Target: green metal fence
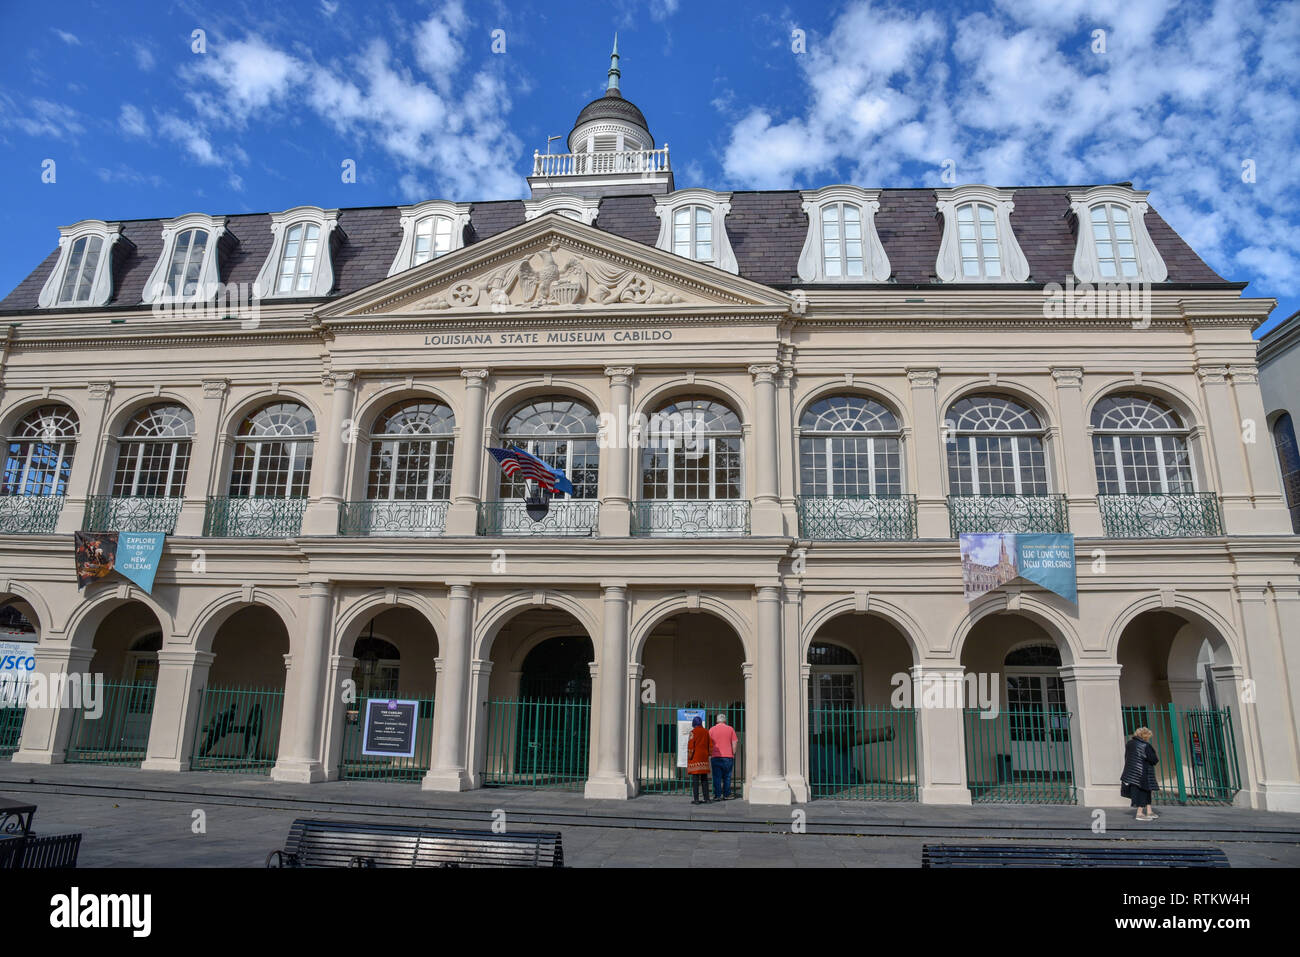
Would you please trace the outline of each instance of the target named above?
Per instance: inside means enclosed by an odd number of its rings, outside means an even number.
[[[74,708],[70,736],[64,759],[69,763],[89,763],[128,766],[139,766],[146,754],[154,703],[156,686],[153,682],[129,683],[115,683],[105,682],[99,685],[99,708],[88,711],[80,705]]]
[[[827,497],[815,496],[801,496],[796,501],[801,538],[822,541],[910,540],[916,538],[916,496],[908,494],[894,497],[850,496]]]
[[[0,498],[0,534],[48,534],[54,532],[64,501],[64,495],[18,495],[2,494]]]
[[[306,498],[213,496],[208,499],[205,508],[204,535],[210,537],[256,537],[279,538],[295,537],[300,534],[302,518],[308,503]]]
[[[561,536],[592,537],[597,533],[600,502],[595,499],[567,499],[551,500],[545,516],[536,522],[528,516],[524,501],[496,501],[480,502],[478,506],[478,534],[484,536],[528,536],[551,537]]]
[[[340,504],[338,533],[342,536],[355,537],[359,536],[426,537],[443,535],[450,502],[446,500],[371,500],[345,501]]]
[[[346,713],[340,763],[340,777],[346,779],[420,782],[429,769],[430,764],[434,711],[434,697],[416,697],[395,693],[382,699],[415,700],[419,702],[415,732],[415,753],[413,757],[365,755],[362,751],[364,744],[364,719],[367,709],[367,698],[360,698],[354,709],[350,707]]]
[[[967,779],[973,803],[1015,803],[1076,804],[1076,792],[1073,773],[1070,712],[1051,710],[1005,710],[988,717],[992,713],[981,709],[965,709],[965,742],[967,765]]]
[[[525,698],[489,700],[486,725],[487,749],[483,786],[509,786],[556,789],[575,789],[583,787],[587,778],[590,746],[590,700]]]
[[[1180,494],[1143,494],[1099,495],[1098,500],[1106,537],[1121,538],[1215,537],[1224,535],[1218,495],[1211,493],[1184,493]]]
[[[190,765],[192,770],[268,774],[277,759],[284,691],[278,688],[239,688],[220,687],[203,689],[200,694],[200,705]]]
[[[1062,493],[1038,496],[1021,495],[949,496],[950,534],[955,539],[962,533],[1068,533],[1068,510],[1066,498]]]
[[[636,536],[661,537],[737,537],[750,535],[750,500],[665,500],[635,500],[630,505],[631,535]]]
[[[179,497],[105,496],[89,496],[83,518],[83,529],[87,531],[151,532],[174,533],[176,522],[183,504],[183,499]]]
[[[1161,706],[1127,706],[1122,709],[1123,728],[1127,737],[1143,725],[1153,732],[1151,743],[1159,759],[1155,769],[1159,789],[1153,793],[1153,803],[1168,804],[1231,805],[1240,787],[1240,773],[1230,710],[1181,709],[1172,704]]]
[[[845,800],[880,800],[913,801],[918,799],[918,744],[917,713],[915,709],[867,708],[809,710],[809,772],[812,797]]]
[[[25,716],[25,704],[15,703],[0,703],[0,758],[11,756],[18,748]]]
[[[744,797],[746,772],[745,708],[729,704],[701,704],[693,703],[645,705],[641,708],[637,772],[641,793],[687,794],[691,791],[690,777],[685,766],[678,765],[679,743],[678,709],[705,710],[705,727],[711,727],[717,714],[723,713],[737,733],[738,740],[731,782],[733,796]],[[712,793],[712,777],[710,772],[710,793]]]

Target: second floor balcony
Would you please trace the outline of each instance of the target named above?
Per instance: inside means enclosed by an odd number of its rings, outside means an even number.
[[[450,502],[446,500],[372,500],[341,502],[339,517],[339,535],[351,537],[435,537],[443,534]]]
[[[1113,538],[1153,538],[1216,537],[1224,534],[1218,496],[1212,493],[1183,493],[1179,494],[1102,494],[1098,499],[1106,536]]]
[[[157,532],[173,535],[183,502],[181,497],[113,496],[90,496],[87,501],[82,528],[87,531],[104,532]]]
[[[737,499],[721,500],[664,500],[637,500],[631,503],[631,534],[635,536],[658,537],[732,537],[748,535],[750,530],[750,501]]]
[[[825,497],[821,496],[801,496],[796,501],[799,523],[799,533],[802,538],[818,541],[894,541],[911,540],[916,537],[916,495],[903,495],[891,497],[857,496]]]
[[[591,537],[596,535],[600,503],[594,499],[560,499],[550,501],[546,514],[536,521],[528,515],[525,504],[520,500],[480,502],[478,508],[478,534],[485,536],[524,537],[532,536],[543,537]]]
[[[208,499],[205,512],[204,535],[210,537],[270,538],[291,538],[300,535],[302,520],[308,501],[302,497],[248,497],[214,496]]]
[[[1064,533],[1069,531],[1066,497],[1062,494],[1026,495],[948,496],[951,536],[956,539],[961,533]]]
[[[54,532],[64,501],[64,495],[0,495],[0,534],[50,534]]]

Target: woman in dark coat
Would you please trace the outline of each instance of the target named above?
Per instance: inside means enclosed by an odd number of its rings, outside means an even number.
[[[1124,768],[1121,777],[1121,794],[1130,798],[1132,807],[1137,808],[1136,820],[1149,821],[1160,817],[1152,811],[1152,792],[1158,788],[1154,767],[1158,762],[1157,754],[1149,742],[1154,734],[1149,728],[1139,727],[1126,744]]]

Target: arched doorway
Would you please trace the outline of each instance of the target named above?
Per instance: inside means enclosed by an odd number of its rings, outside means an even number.
[[[279,615],[266,606],[254,605],[241,608],[220,625],[212,641],[213,658],[202,693],[191,761],[191,770],[269,774],[277,759],[283,709],[285,682],[285,656],[289,651],[289,635]]]
[[[639,711],[637,777],[640,793],[687,794],[692,788],[686,769],[685,744],[693,716],[700,716],[706,728],[715,725],[720,714],[735,731],[738,738],[731,781],[733,797],[744,797],[748,773],[746,758],[746,696],[743,669],[745,654],[740,638],[729,624],[713,614],[680,612],[657,624],[645,641],[640,655],[643,668],[642,695]]]
[[[24,722],[30,674],[35,670],[34,646],[39,637],[35,614],[29,606],[19,600],[0,605],[0,758],[7,758],[17,750]]]
[[[824,624],[808,649],[808,778],[811,797],[845,800],[916,800],[919,796],[917,711],[911,699],[913,654],[905,638],[894,626],[877,616],[841,615]]]
[[[1071,804],[1076,802],[1073,747],[1073,718],[1066,701],[1065,685],[1060,674],[1062,656],[1054,638],[1035,621],[1013,613],[988,616],[975,624],[966,640],[961,659],[966,672],[964,721],[968,784],[973,802]]]
[[[591,746],[592,664],[595,652],[591,639],[573,616],[560,609],[538,608],[522,612],[500,629],[493,643],[486,718],[483,786],[581,789],[587,780]]]
[[[1123,629],[1117,649],[1117,661],[1121,665],[1120,692],[1124,733],[1130,735],[1141,726],[1153,730],[1151,742],[1160,759],[1155,769],[1159,788],[1153,796],[1157,803],[1231,805],[1241,785],[1234,716],[1230,704],[1235,698],[1227,644],[1213,631],[1168,610],[1151,610],[1138,615]]]
[[[69,763],[89,763],[138,766],[146,755],[155,699],[158,670],[157,653],[162,645],[162,628],[153,611],[140,602],[128,601],[111,610],[96,627],[93,642],[94,653],[87,674],[100,689],[97,695],[82,695],[79,707],[75,702],[65,759]]]

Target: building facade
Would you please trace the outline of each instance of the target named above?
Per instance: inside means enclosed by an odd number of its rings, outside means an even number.
[[[1295,418],[1300,415],[1300,311],[1289,317],[1258,341],[1258,357],[1261,388],[1264,398],[1268,428],[1276,450],[1284,494],[1291,514],[1292,529],[1300,535],[1300,445],[1297,441]]]
[[[1042,800],[1118,806],[1123,739],[1139,723],[1157,729],[1167,797],[1300,811],[1300,555],[1270,442],[1243,440],[1242,420],[1266,421],[1251,333],[1273,307],[1212,272],[1130,185],[728,192],[674,188],[667,146],[657,146],[640,111],[620,95],[616,58],[607,94],[581,110],[564,155],[536,155],[531,199],[147,220],[64,227],[58,248],[0,304],[0,424],[9,440],[0,517],[0,598],[31,628],[36,675],[99,674],[107,684],[101,716],[70,700],[28,706],[10,748],[12,762],[111,761],[167,771],[261,771],[291,782],[367,776],[447,790],[506,785],[579,788],[600,799],[681,790],[676,710],[723,712],[743,737],[738,776],[746,800],[774,805],[830,797],[952,802]],[[1078,603],[1020,580],[966,601],[957,538],[963,532],[1043,532],[1075,535]],[[74,531],[163,531],[166,545],[151,593],[112,575],[78,590],[71,545]],[[514,444],[563,469],[575,486],[536,521],[484,448]],[[414,757],[364,755],[366,703],[394,699],[418,701]],[[1077,284],[1133,283],[1140,311],[1108,311]]]

